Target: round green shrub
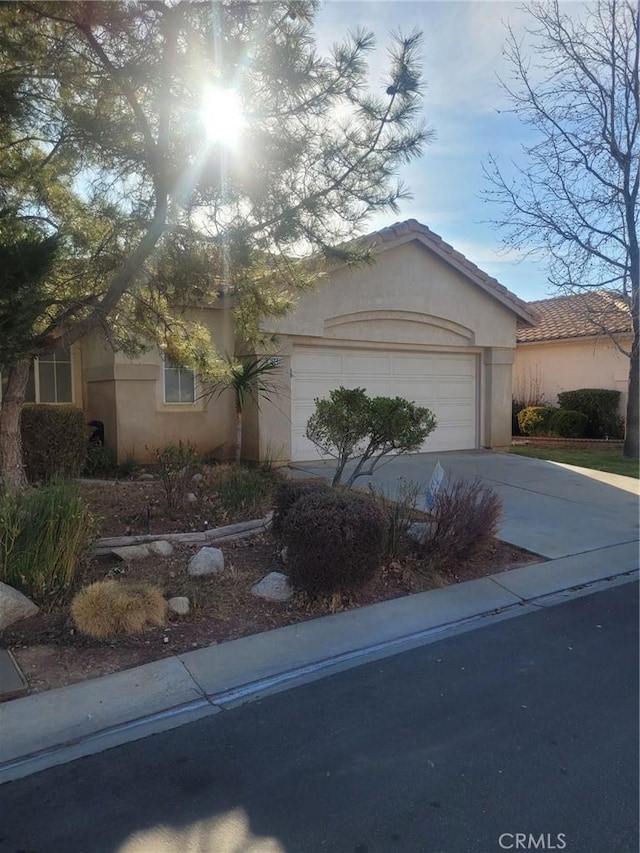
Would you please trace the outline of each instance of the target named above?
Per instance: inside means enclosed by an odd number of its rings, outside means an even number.
[[[286,480],[279,485],[274,496],[274,501],[272,525],[272,534],[278,540],[282,539],[284,523],[289,512],[296,502],[304,496],[322,491],[328,491],[329,487],[326,481],[317,479],[307,479],[303,480]]]
[[[554,435],[565,438],[580,438],[584,437],[587,427],[588,419],[584,413],[577,411],[565,409],[558,409],[552,416],[549,421],[549,431]]]
[[[298,500],[290,509],[284,523],[283,540],[287,548],[287,567],[293,588],[313,596],[355,591],[373,579],[383,560],[388,522],[383,510],[370,499],[358,494],[317,489]]]
[[[587,417],[586,437],[600,439],[624,439],[624,421],[620,415],[618,409],[620,401],[620,392],[616,390],[588,388],[562,392],[558,394],[558,402],[561,408],[583,412]]]
[[[522,409],[517,416],[519,428],[524,435],[535,436],[547,435],[549,432],[549,423],[553,414],[558,410],[554,407],[548,406],[532,406]]]

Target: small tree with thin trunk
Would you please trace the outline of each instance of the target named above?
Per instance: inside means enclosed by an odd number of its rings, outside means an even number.
[[[533,26],[527,31],[531,44],[510,30],[505,53],[511,65],[513,80],[503,84],[513,104],[512,112],[531,128],[531,142],[523,146],[524,164],[513,164],[514,172],[508,172],[491,157],[485,169],[491,185],[485,197],[502,205],[505,214],[493,222],[503,230],[505,246],[536,254],[548,263],[550,285],[568,293],[607,291],[614,314],[602,310],[603,300],[584,300],[585,311],[596,305],[589,317],[630,359],[624,454],[630,458],[639,456],[640,258],[638,236],[640,169],[639,5],[631,0],[601,0],[587,7],[582,17],[555,1],[527,5]],[[631,348],[624,348],[618,333],[621,307],[630,314],[632,331]]]
[[[346,483],[347,488],[351,487],[358,477],[371,476],[384,457],[392,453],[400,454],[418,451],[437,424],[435,416],[428,408],[421,407],[400,397],[393,398],[381,397],[369,398],[364,388],[348,389],[341,387],[330,392],[328,399],[315,399],[316,410],[307,423],[306,436],[323,454],[336,458],[337,465],[331,486],[339,485],[347,463],[352,460],[357,460],[354,469]]]

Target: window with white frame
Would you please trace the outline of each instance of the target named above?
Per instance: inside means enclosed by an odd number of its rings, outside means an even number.
[[[26,402],[62,404],[73,402],[72,366],[70,351],[69,349],[34,359],[31,363],[25,398]],[[2,379],[2,391],[5,391],[7,379],[6,374]]]
[[[26,399],[38,403],[73,403],[72,382],[72,367],[70,350],[66,349],[52,354],[34,359],[31,366]]]
[[[163,361],[163,375],[164,403],[169,404],[193,404],[196,398],[195,389],[196,380],[195,373],[192,369],[177,366],[169,359],[166,356]]]

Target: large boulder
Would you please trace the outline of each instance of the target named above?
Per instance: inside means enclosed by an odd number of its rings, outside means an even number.
[[[6,584],[0,582],[0,630],[3,630],[12,624],[22,619],[35,615],[39,609],[35,603],[21,592]]]
[[[280,572],[271,572],[262,579],[258,584],[254,585],[251,591],[254,596],[273,601],[288,601],[293,595],[293,591],[290,586],[287,575]]]
[[[211,547],[203,547],[190,559],[187,568],[188,574],[192,576],[202,576],[221,573],[224,569],[224,557],[223,553],[220,549]]]

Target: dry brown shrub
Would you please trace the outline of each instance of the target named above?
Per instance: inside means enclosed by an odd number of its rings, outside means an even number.
[[[165,623],[166,611],[166,602],[159,588],[149,583],[133,583],[108,580],[94,583],[81,590],[75,597],[71,605],[72,616],[79,632],[98,639],[106,639],[121,635],[133,635],[141,633],[148,624],[160,626]]]
[[[478,480],[461,479],[438,494],[430,516],[432,522],[418,548],[418,554],[433,568],[446,572],[452,570],[457,564],[480,556],[490,550],[497,534],[502,513],[502,503],[496,492]]]

